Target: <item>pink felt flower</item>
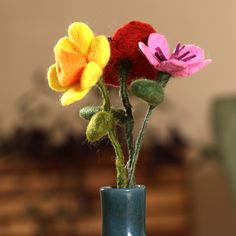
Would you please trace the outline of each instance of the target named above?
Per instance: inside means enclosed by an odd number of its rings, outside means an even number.
[[[165,72],[169,74],[174,77],[186,77],[191,75],[195,73],[213,61],[210,59],[205,59],[204,50],[194,45],[189,44],[185,45],[177,44],[177,45],[173,53],[170,53],[167,40],[163,35],[156,33],[150,33],[148,40],[147,45],[142,42],[139,42],[139,47],[150,63],[159,71]]]

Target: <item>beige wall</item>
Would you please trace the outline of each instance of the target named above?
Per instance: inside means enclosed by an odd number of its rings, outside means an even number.
[[[156,127],[163,127],[163,122],[168,123],[172,122],[179,125],[190,138],[204,140],[210,140],[209,106],[216,95],[236,92],[236,79],[234,74],[236,46],[236,0],[153,0],[141,1],[137,0],[117,1],[102,0],[96,1],[64,0],[43,0],[39,1],[33,0],[0,0],[0,27],[1,31],[0,56],[1,83],[0,90],[0,120],[9,120],[15,109],[14,105],[19,95],[30,87],[32,74],[35,69],[40,68],[46,69],[53,61],[52,49],[57,39],[64,35],[68,25],[73,21],[83,21],[88,23],[99,33],[110,35],[117,27],[130,20],[137,19],[149,22],[169,38],[172,49],[177,42],[189,42],[198,44],[206,50],[207,57],[213,58],[214,63],[204,70],[188,79],[175,79],[168,87],[167,96],[174,106],[173,111],[168,111],[165,115],[156,113],[152,120],[152,125]]]

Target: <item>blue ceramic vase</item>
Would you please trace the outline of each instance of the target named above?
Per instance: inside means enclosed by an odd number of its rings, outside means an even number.
[[[145,220],[146,204],[146,191],[145,186],[139,185],[133,188],[129,188],[121,189],[109,187],[102,187],[100,190],[101,201],[102,213],[102,236],[146,236]]]

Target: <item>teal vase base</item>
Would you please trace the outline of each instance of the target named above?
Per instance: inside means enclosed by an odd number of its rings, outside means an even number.
[[[146,228],[145,224],[146,210],[146,190],[145,186],[141,185],[137,185],[132,188],[116,188],[107,186],[100,188],[101,203],[102,213],[102,236],[146,236]]]

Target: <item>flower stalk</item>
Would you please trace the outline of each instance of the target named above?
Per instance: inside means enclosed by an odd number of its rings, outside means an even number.
[[[147,112],[143,121],[143,123],[138,135],[135,145],[134,151],[131,163],[130,168],[129,178],[128,187],[134,187],[136,183],[135,182],[135,172],[138,159],[142,144],[144,138],[144,134],[149,120],[151,116],[152,112],[154,108],[153,106],[149,105]]]
[[[116,167],[117,183],[117,188],[126,188],[127,186],[127,178],[125,166],[125,160],[123,152],[120,144],[115,132],[114,128],[108,132],[108,137],[114,149],[116,156],[115,163]],[[103,98],[103,107],[104,111],[109,112],[112,114],[111,111],[110,100],[108,91],[104,83],[102,78],[98,81],[97,85],[99,88]]]
[[[115,161],[117,177],[117,188],[126,188],[127,186],[127,179],[125,165],[124,155],[119,142],[117,138],[114,130],[111,130],[108,134],[109,139],[111,142],[114,148],[116,156],[116,161]]]
[[[129,154],[127,166],[128,170],[128,175],[130,175],[130,169],[133,155],[134,147],[133,134],[134,120],[133,116],[131,102],[130,104],[129,98],[127,84],[128,74],[131,66],[129,62],[127,61],[125,61],[121,63],[120,68],[120,90],[119,94],[120,94],[123,105],[124,106],[127,118],[127,120],[125,123],[125,133],[127,142],[128,154]]]
[[[144,137],[145,131],[147,127],[148,122],[151,116],[153,111],[155,108],[155,106],[149,104],[147,112],[144,118],[142,126],[137,137],[137,139],[135,144],[134,151],[130,167],[129,177],[128,182],[128,186],[130,187],[134,187],[136,183],[135,182],[135,174],[136,166],[138,161],[139,155]],[[163,88],[166,86],[171,76],[170,74],[164,72],[160,72],[157,77],[156,80]]]
[[[111,107],[110,103],[109,94],[107,89],[103,81],[103,77],[102,79],[101,77],[97,84],[98,87],[102,95],[103,99],[103,107],[104,111],[110,111]]]

